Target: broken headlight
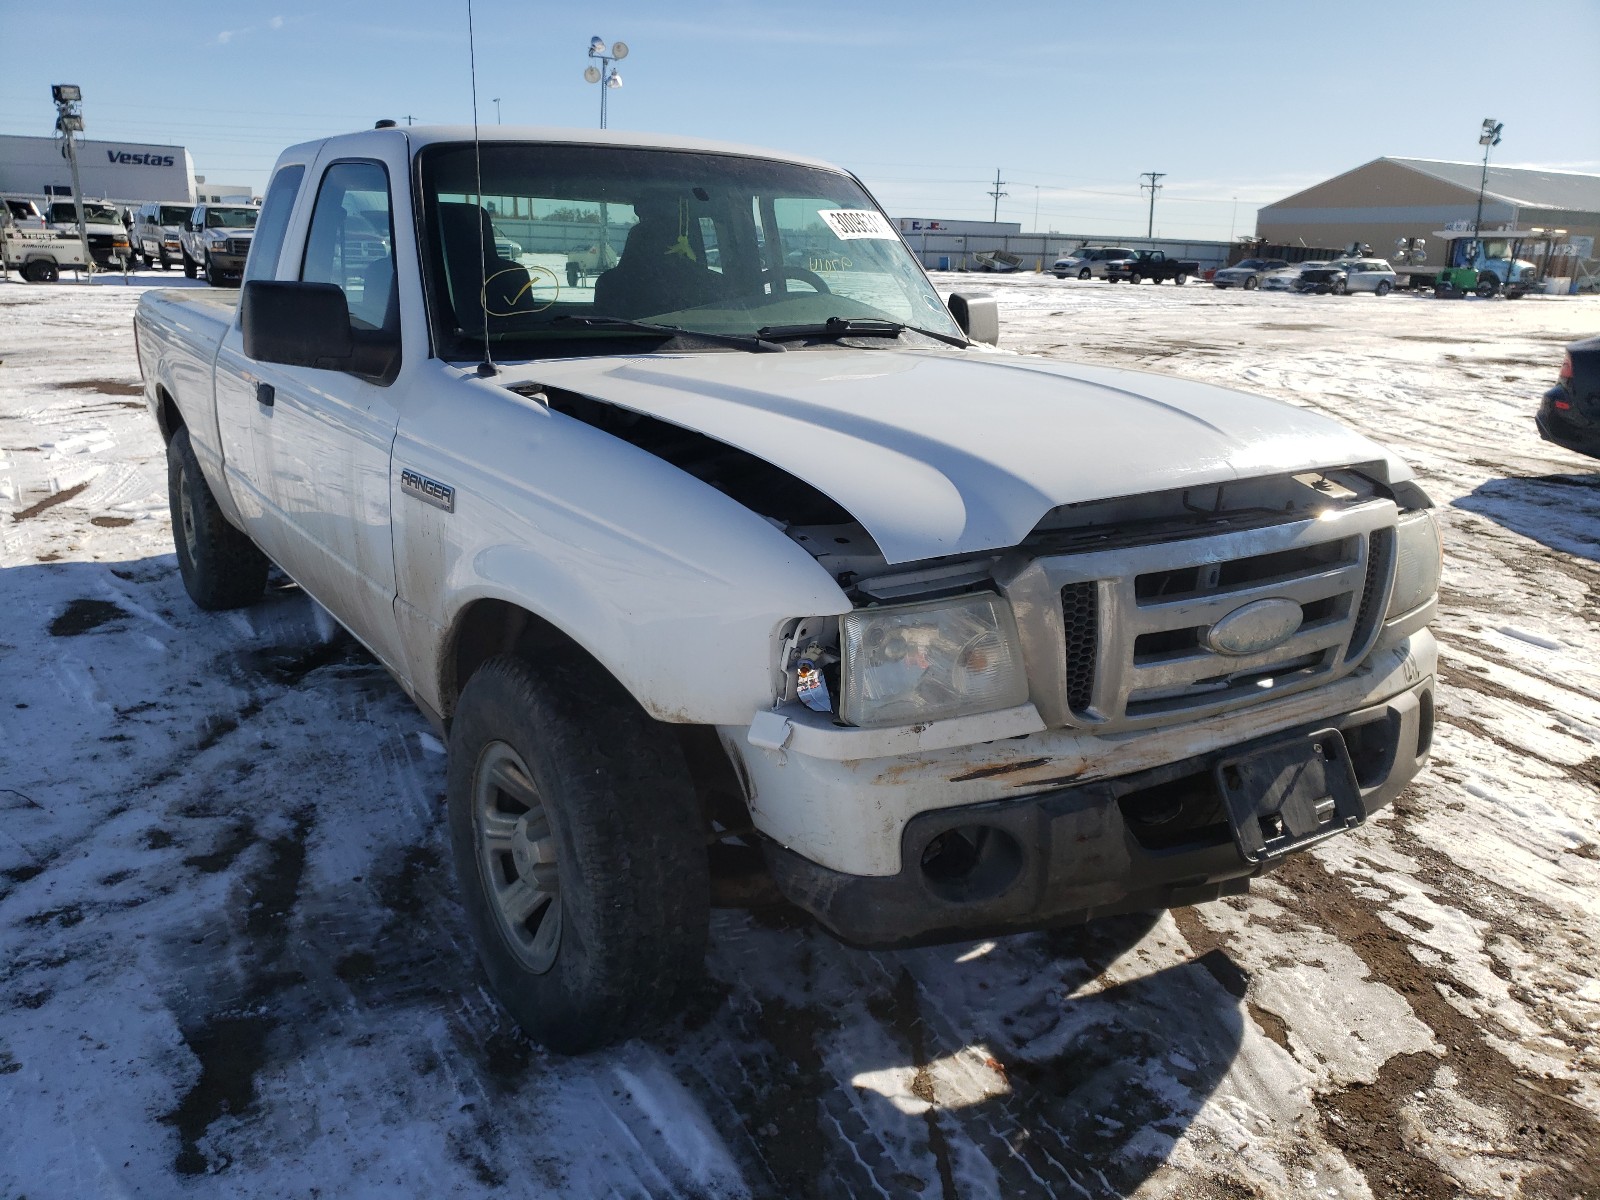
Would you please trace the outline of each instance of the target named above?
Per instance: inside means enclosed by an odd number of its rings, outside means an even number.
[[[1396,531],[1396,566],[1395,581],[1388,612],[1388,617],[1395,617],[1414,610],[1432,598],[1438,590],[1442,569],[1442,544],[1436,519],[1428,509],[1401,515]]]
[[[841,689],[839,714],[845,722],[862,727],[910,724],[1013,707],[1027,701],[1028,690],[1014,617],[1008,603],[991,593],[858,610],[840,618]]]

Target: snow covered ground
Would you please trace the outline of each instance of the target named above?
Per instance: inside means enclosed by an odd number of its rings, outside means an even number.
[[[1600,300],[1305,297],[1011,277],[937,276],[940,288],[997,292],[1007,347],[1236,385],[1327,412],[1402,450],[1441,506],[1447,537],[1439,727],[1432,770],[1381,819],[1292,862],[1239,901],[1071,931],[901,953],[853,952],[785,908],[716,914],[709,984],[689,1015],[656,1038],[578,1060],[553,1059],[524,1042],[486,996],[454,901],[441,819],[442,749],[388,677],[290,585],[244,613],[204,616],[184,596],[171,553],[162,444],[139,399],[129,320],[140,290],[185,281],[151,271],[90,286],[0,286],[0,1197],[942,1196],[1175,1197],[1600,1197],[1600,465],[1539,442],[1530,416],[1568,341],[1600,330]]]

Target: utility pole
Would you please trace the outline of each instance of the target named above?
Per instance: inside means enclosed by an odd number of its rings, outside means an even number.
[[[1001,180],[1001,173],[999,168],[997,168],[994,190],[987,193],[994,197],[994,202],[993,221],[998,223],[998,203],[999,199],[1010,194],[1000,190],[1005,181]]]
[[[81,106],[81,89],[76,85],[52,85],[52,97],[58,109],[56,128],[64,143],[64,151],[69,159],[79,236],[87,273],[93,274],[94,264],[87,239],[85,217],[75,134],[80,134],[85,130]]]
[[[414,116],[410,114],[406,114],[404,118],[408,126],[412,125],[414,121]]]
[[[1153,213],[1156,194],[1162,186],[1158,181],[1167,173],[1147,172],[1141,174],[1141,178],[1149,179],[1149,183],[1140,185],[1141,190],[1149,189],[1150,193],[1149,220],[1147,228],[1147,239],[1153,238]]]

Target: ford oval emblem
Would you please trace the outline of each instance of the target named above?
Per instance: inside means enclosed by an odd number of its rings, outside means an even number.
[[[1205,634],[1204,642],[1215,653],[1232,656],[1243,656],[1261,653],[1283,644],[1300,628],[1303,618],[1301,606],[1294,601],[1278,597],[1251,602],[1233,611],[1214,624]]]

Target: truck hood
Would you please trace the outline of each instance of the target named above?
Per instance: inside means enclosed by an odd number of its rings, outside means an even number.
[[[1153,374],[987,352],[857,350],[833,348],[776,354],[650,355],[547,361],[509,369],[501,382],[558,387],[699,432],[753,454],[810,483],[846,509],[867,529],[890,564],[1014,546],[1059,505],[1327,467],[1386,461],[1389,482],[1409,477],[1409,470],[1373,442],[1318,414],[1265,398]]]

